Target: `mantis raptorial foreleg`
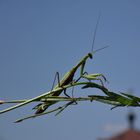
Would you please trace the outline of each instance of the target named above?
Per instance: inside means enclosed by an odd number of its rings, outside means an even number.
[[[105,83],[107,81],[106,77],[102,74],[96,73],[98,74],[92,74],[84,73],[86,74],[82,75],[82,78],[88,79],[89,81],[94,80],[99,80],[102,86],[104,86],[103,81],[104,79]]]

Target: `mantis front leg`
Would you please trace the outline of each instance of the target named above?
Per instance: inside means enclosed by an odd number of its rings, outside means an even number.
[[[82,76],[84,78],[90,81],[93,80],[99,80],[102,86],[104,86],[103,79],[106,83],[107,79],[106,78],[103,74],[98,73],[96,74],[90,74],[86,73],[86,74]]]
[[[103,81],[104,79],[105,83],[107,81],[106,77],[102,74],[98,73],[94,74],[89,74],[86,72],[84,72],[84,69],[86,61],[85,60],[81,66],[80,75],[80,76],[76,81],[76,82],[80,80],[82,78],[84,78],[90,81],[93,80],[99,80],[102,86],[104,86]]]

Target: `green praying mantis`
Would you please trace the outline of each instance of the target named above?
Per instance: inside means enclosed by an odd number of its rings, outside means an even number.
[[[99,18],[98,18],[94,33],[94,36],[92,44],[92,51],[88,53],[73,67],[65,74],[61,80],[60,81],[58,77],[58,84],[50,91],[46,93],[40,95],[36,97],[26,100],[23,102],[16,105],[0,111],[0,114],[10,111],[17,108],[25,105],[35,101],[39,101],[42,102],[33,108],[34,109],[36,110],[35,114],[37,115],[44,112],[48,107],[58,102],[59,101],[47,101],[47,98],[53,97],[57,97],[64,91],[65,94],[65,90],[69,87],[71,87],[75,84],[82,78],[90,80],[101,80],[99,81],[103,84],[101,77],[102,78],[106,81],[106,78],[102,75],[104,74],[89,74],[85,72],[84,73],[84,69],[87,59],[92,59],[93,55],[94,54],[98,51],[103,49],[109,46],[96,50],[97,51],[93,51],[93,47],[94,45],[95,39],[97,28],[99,22]],[[75,74],[79,67],[81,67],[80,70],[80,76],[73,84],[73,79]],[[59,75],[57,72],[57,76],[59,77]]]
[[[132,106],[136,107],[136,106],[140,107],[140,98],[126,93],[121,93],[119,94],[108,90],[104,85],[104,81],[107,82],[106,78],[103,74],[99,73],[93,74],[89,74],[84,70],[85,66],[86,63],[88,59],[92,59],[94,54],[98,51],[99,51],[108,47],[108,46],[93,51],[95,40],[97,29],[99,22],[99,15],[96,25],[93,38],[92,44],[91,51],[81,58],[78,63],[71,68],[62,78],[61,80],[60,80],[58,71],[56,74],[52,90],[42,94],[33,98],[24,100],[20,100],[4,101],[0,100],[0,104],[9,103],[18,103],[15,105],[10,107],[3,110],[0,110],[0,114],[7,112],[33,102],[40,102],[32,109],[36,110],[34,114],[17,120],[16,122],[20,122],[27,119],[32,118],[33,118],[47,114],[57,111],[56,116],[60,113],[66,108],[71,105],[75,102],[76,103],[79,101],[96,101],[107,104],[112,105],[114,106],[111,109],[122,106]],[[96,95],[89,95],[86,97],[80,97],[76,98],[68,96],[66,92],[67,89],[76,86],[80,86],[83,85],[82,89],[93,88],[95,88],[101,90],[105,95],[106,96]],[[66,101],[67,103],[59,107],[46,111],[50,106],[59,102],[62,101]],[[79,69],[80,71],[79,78],[75,79],[74,81],[75,75],[75,74]],[[54,85],[55,81],[57,76],[58,82],[55,87]],[[67,97],[62,97],[60,96],[63,92]],[[99,80],[100,84],[93,82],[95,80]],[[80,81],[81,79],[88,80],[83,82]]]

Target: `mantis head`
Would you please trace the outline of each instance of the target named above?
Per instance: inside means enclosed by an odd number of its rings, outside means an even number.
[[[92,59],[93,58],[92,53],[88,53],[89,58]]]

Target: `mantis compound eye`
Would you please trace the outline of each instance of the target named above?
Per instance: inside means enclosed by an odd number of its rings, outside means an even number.
[[[92,59],[93,58],[91,53],[88,53],[88,56]]]

